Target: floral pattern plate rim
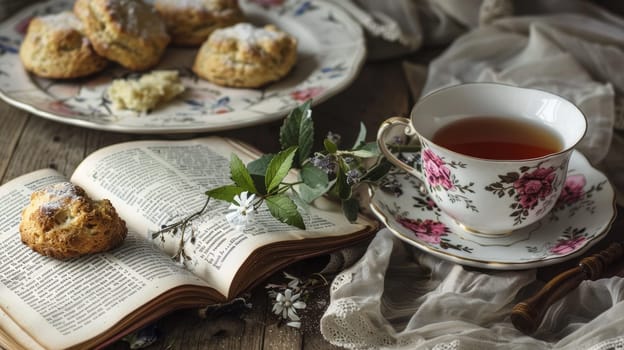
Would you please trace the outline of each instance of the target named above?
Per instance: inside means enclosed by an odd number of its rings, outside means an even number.
[[[366,54],[364,35],[361,27],[338,6],[323,0],[241,0],[240,5],[249,21],[258,25],[272,23],[298,38],[298,61],[292,71],[283,79],[259,89],[238,89],[221,87],[200,79],[190,70],[197,49],[179,48],[168,48],[161,62],[155,69],[177,69],[188,90],[178,99],[147,114],[114,110],[105,92],[112,79],[140,76],[114,65],[102,72],[87,78],[64,81],[38,78],[26,72],[19,61],[19,47],[29,21],[33,16],[60,12],[71,8],[73,0],[50,0],[29,6],[0,24],[0,97],[6,102],[36,115],[59,122],[93,129],[133,133],[187,133],[226,130],[268,122],[285,116],[291,109],[310,98],[317,104],[336,94],[348,86],[355,78],[363,65]]]
[[[508,236],[500,238],[491,238],[476,236],[466,232],[453,220],[440,211],[426,195],[421,194],[419,190],[420,183],[412,176],[398,170],[390,172],[379,185],[371,188],[371,209],[384,224],[397,236],[404,241],[438,257],[461,264],[475,267],[499,270],[513,270],[540,267],[558,263],[580,255],[604,237],[608,232],[616,216],[615,195],[613,188],[604,174],[594,168],[580,152],[574,150],[569,166],[564,189],[555,207],[547,216],[536,223],[514,232]]]

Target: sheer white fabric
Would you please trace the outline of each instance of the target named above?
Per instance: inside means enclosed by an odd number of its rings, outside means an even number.
[[[320,323],[322,335],[333,344],[352,349],[460,349],[464,350],[519,349],[621,349],[624,343],[624,278],[615,278],[584,282],[576,289],[549,309],[539,330],[532,336],[527,336],[516,330],[511,323],[509,314],[514,304],[541,287],[541,283],[535,281],[535,270],[513,272],[476,270],[438,259],[404,243],[385,229],[379,232],[360,261],[337,276],[330,290],[331,302]]]
[[[360,7],[357,17],[370,34],[369,56],[374,59],[394,56],[417,50],[423,45],[451,44],[447,50],[430,64],[424,94],[445,86],[464,82],[491,81],[546,90],[562,95],[577,104],[587,116],[589,123],[588,133],[578,148],[595,164],[605,158],[611,144],[613,126],[624,129],[624,75],[620,74],[624,55],[624,20],[586,1],[568,0],[535,1],[529,0],[399,0],[387,1],[365,0],[333,0],[347,9]]]

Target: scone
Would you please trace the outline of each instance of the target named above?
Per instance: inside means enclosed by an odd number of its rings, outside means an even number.
[[[163,22],[153,7],[140,0],[77,0],[74,5],[74,12],[84,25],[86,35],[89,39],[97,53],[133,71],[139,71],[146,70],[154,66],[159,62],[164,51],[170,40]]]
[[[58,14],[36,17],[31,20],[25,37],[20,48],[19,55],[23,65],[29,71],[39,76],[49,78],[76,78],[86,76],[100,71],[107,66],[108,61],[96,53],[90,43],[82,33],[82,27],[81,23],[72,12],[62,12]]]
[[[125,222],[118,215],[109,200],[94,201],[87,196],[83,189],[68,182],[64,182],[48,186],[32,193],[29,204],[22,212],[21,222],[19,228],[22,242],[40,254],[60,259],[66,259],[88,254],[106,251],[120,245],[128,234]]]
[[[243,14],[236,0],[156,0],[154,4],[157,11],[165,23],[173,44],[184,46],[200,46],[215,29],[230,26],[243,20]]]
[[[240,23],[231,27],[215,30],[201,47],[195,59],[193,70],[198,76],[219,85],[234,87],[255,88],[283,78],[295,64],[297,57],[297,39],[271,25],[260,28],[247,23]]]

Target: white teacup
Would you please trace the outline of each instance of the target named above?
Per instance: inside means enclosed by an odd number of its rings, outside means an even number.
[[[445,214],[453,218],[468,232],[493,237],[502,236],[534,223],[544,217],[556,203],[564,184],[569,160],[574,147],[586,133],[587,122],[583,114],[575,105],[561,97],[544,91],[492,83],[470,83],[441,89],[422,98],[413,108],[410,119],[398,117],[387,119],[379,129],[377,139],[380,149],[389,161],[421,180],[430,197]],[[448,125],[477,116],[504,118],[503,122],[511,124],[521,122],[540,126],[559,139],[560,147],[542,155],[525,159],[497,159],[463,154],[462,150],[453,151],[432,141],[437,132]],[[421,169],[416,169],[397,158],[388,148],[389,136],[398,134],[416,136],[420,141]]]

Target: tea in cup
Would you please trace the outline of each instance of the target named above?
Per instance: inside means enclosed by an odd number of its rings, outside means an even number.
[[[468,232],[489,237],[499,237],[536,222],[548,214],[556,203],[564,184],[568,165],[573,149],[585,134],[587,123],[583,113],[572,103],[561,97],[544,91],[492,83],[471,83],[441,89],[422,98],[413,108],[409,119],[398,117],[388,119],[380,127],[377,138],[380,149],[389,161],[421,180],[429,196],[444,213],[452,218]],[[419,138],[421,166],[417,169],[397,158],[387,146],[388,136],[398,133]]]

